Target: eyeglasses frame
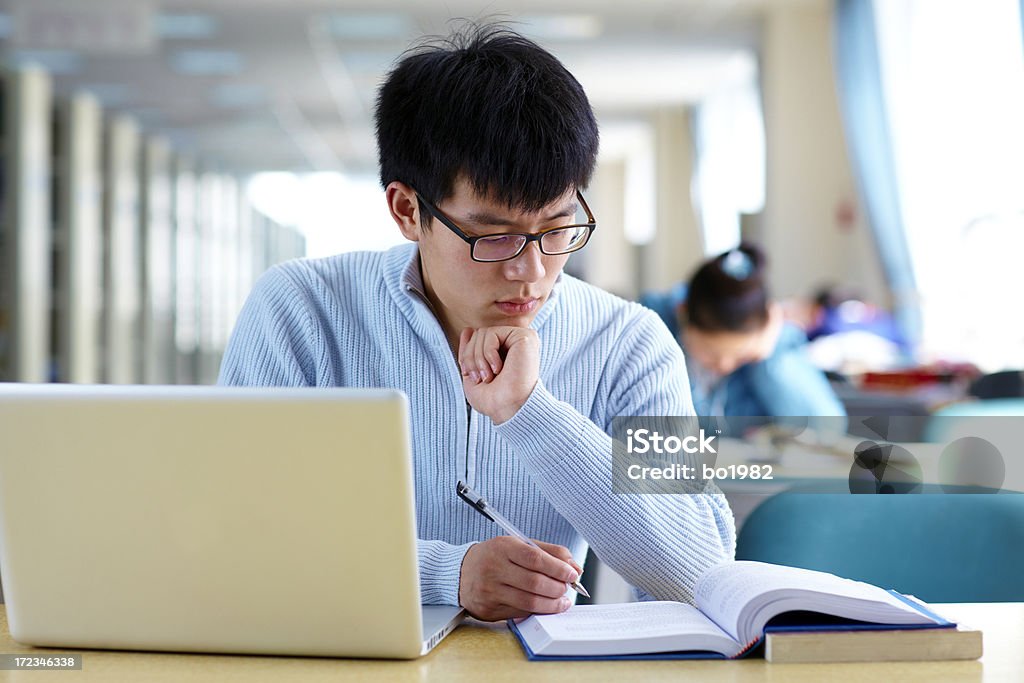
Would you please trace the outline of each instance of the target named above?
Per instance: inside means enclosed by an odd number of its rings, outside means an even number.
[[[522,254],[531,242],[537,241],[541,253],[548,255],[559,255],[572,253],[585,247],[597,226],[595,218],[581,192],[577,189],[576,197],[587,216],[587,223],[579,223],[553,227],[546,229],[534,234],[526,233],[493,233],[475,236],[468,235],[453,221],[449,218],[434,205],[416,191],[416,196],[422,206],[426,208],[428,213],[469,245],[472,261],[480,263],[498,263],[516,258]],[[507,236],[523,236],[525,240],[519,250],[512,256],[498,260],[485,260],[479,259],[474,255],[476,242],[486,238]],[[543,249],[541,241],[544,235],[555,231],[581,227],[587,227],[588,231],[586,238],[581,245],[569,251],[550,254]]]

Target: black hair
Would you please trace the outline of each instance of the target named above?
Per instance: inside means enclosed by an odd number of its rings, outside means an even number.
[[[753,244],[745,243],[706,262],[698,269],[690,280],[686,303],[687,323],[704,332],[749,332],[761,329],[767,324],[769,296],[765,283],[765,258],[763,252]]]
[[[431,39],[405,52],[379,89],[375,114],[381,185],[399,181],[412,187],[423,197],[437,204],[453,194],[456,178],[463,176],[476,192],[523,211],[538,211],[568,191],[587,187],[596,163],[599,136],[595,117],[581,85],[554,56],[533,42],[498,24],[480,25],[470,23],[447,38]]]

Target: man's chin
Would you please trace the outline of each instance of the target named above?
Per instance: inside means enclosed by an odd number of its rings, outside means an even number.
[[[486,324],[490,326],[507,326],[529,328],[536,315],[536,311],[529,314],[511,315],[504,315],[488,316]]]
[[[529,328],[535,315],[529,316],[502,316],[499,318],[492,317],[487,319],[480,327],[514,327]]]

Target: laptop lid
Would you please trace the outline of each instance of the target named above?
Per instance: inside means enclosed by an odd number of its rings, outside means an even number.
[[[0,566],[11,634],[19,642],[43,646],[398,658],[417,657],[423,650],[407,399],[400,391],[377,389],[323,389],[0,385]]]

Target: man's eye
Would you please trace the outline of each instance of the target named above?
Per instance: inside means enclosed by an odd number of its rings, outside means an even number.
[[[559,229],[546,234],[544,239],[551,244],[556,244],[564,247],[574,241],[575,231],[571,229]]]

